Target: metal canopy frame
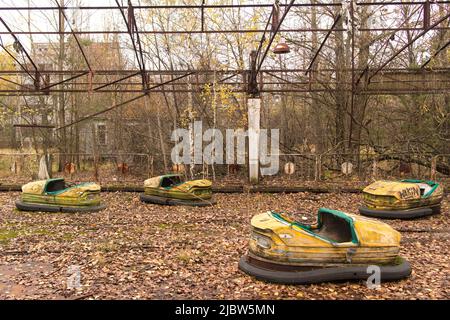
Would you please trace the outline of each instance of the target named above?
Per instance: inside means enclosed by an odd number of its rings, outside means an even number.
[[[216,73],[239,78],[232,82],[222,81],[221,83],[233,86],[232,91],[252,93],[249,87],[253,84],[256,93],[297,92],[324,92],[328,89],[313,89],[309,91],[297,86],[305,84],[283,79],[280,74],[287,75],[289,79],[302,73],[308,74],[323,49],[328,38],[334,32],[340,32],[348,30],[336,27],[341,15],[336,17],[333,25],[329,28],[320,28],[312,29],[306,28],[290,29],[282,28],[283,21],[292,8],[322,7],[333,8],[342,7],[341,3],[328,2],[300,3],[292,0],[285,4],[279,3],[283,15],[275,30],[269,30],[271,15],[264,30],[224,29],[210,30],[205,22],[205,10],[251,8],[273,9],[274,3],[257,4],[255,3],[212,5],[203,0],[194,5],[135,5],[129,0],[126,7],[116,0],[117,6],[60,6],[57,0],[53,6],[15,7],[0,7],[0,21],[7,31],[0,30],[0,35],[10,35],[20,44],[18,35],[69,35],[73,36],[87,66],[87,70],[39,70],[27,52],[23,50],[35,71],[30,71],[26,65],[17,61],[22,70],[0,70],[0,82],[6,82],[14,88],[0,90],[0,95],[42,95],[61,92],[116,93],[143,93],[158,92],[158,88],[165,93],[190,92],[197,92],[200,86],[207,83],[199,83],[189,89],[186,82],[151,83],[151,76],[162,75],[182,76],[192,72],[205,75]],[[147,34],[198,34],[231,33],[250,33],[263,33],[253,63],[248,70],[151,70],[146,68],[140,35]],[[352,62],[352,68],[343,70],[352,74],[352,82],[349,86],[355,94],[375,94],[366,92],[358,92],[358,84],[364,74],[371,82],[380,71],[393,72],[409,72],[409,69],[388,69],[389,64],[403,51],[431,30],[450,30],[450,27],[442,23],[449,19],[450,13],[430,23],[430,5],[450,3],[448,1],[426,1],[353,1],[358,6],[423,6],[423,27],[375,28],[359,28],[360,32],[422,31],[418,35],[380,65],[360,70],[356,69]],[[88,57],[79,39],[79,35],[93,35],[96,34],[129,34],[133,45],[133,49],[140,70],[93,70]],[[327,32],[307,69],[262,69],[265,59],[277,34],[281,32],[294,35],[303,32]],[[198,10],[201,19],[200,30],[146,30],[137,27],[135,12],[139,10],[165,10]],[[2,16],[13,10],[18,11],[61,11],[68,24],[70,31],[23,31],[15,30],[6,24]],[[125,31],[110,30],[90,31],[73,29],[64,12],[65,10],[104,10],[115,11],[119,10],[127,27]],[[20,76],[27,73],[33,80],[36,85],[32,88],[5,78],[12,75]],[[425,72],[432,72],[436,69],[427,68],[431,60],[446,49],[450,41],[430,55],[430,59],[419,68]],[[65,75],[65,79],[56,83],[45,83],[44,87],[40,83],[42,75],[48,76]],[[280,82],[268,82],[263,84],[279,84],[278,89],[256,84],[258,78],[263,81],[267,76]],[[105,75],[121,77],[105,83],[97,78]],[[389,94],[405,94],[405,90],[392,90]],[[76,82],[85,75],[89,76],[87,82]],[[270,31],[271,35],[265,49],[266,33]],[[441,93],[442,89],[428,90],[429,93]],[[13,56],[3,45],[0,40],[0,47]],[[75,90],[70,84],[84,87]],[[318,68],[318,72],[334,72]],[[67,84],[56,91],[55,86]],[[140,86],[136,79],[137,75],[141,77]],[[417,93],[416,89],[411,89],[410,93]],[[449,67],[440,70],[450,71]],[[387,43],[390,39],[384,39]]]

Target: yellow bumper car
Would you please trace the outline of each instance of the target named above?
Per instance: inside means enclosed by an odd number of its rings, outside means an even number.
[[[374,266],[380,270],[380,281],[396,280],[408,277],[411,273],[410,263],[399,256],[401,234],[388,225],[378,221],[333,210],[321,208],[318,213],[318,222],[313,225],[307,225],[296,222],[281,214],[274,212],[269,212],[255,216],[251,221],[252,233],[249,243],[249,253],[242,257],[239,263],[239,269],[258,279],[275,283],[294,284],[304,284],[321,282],[369,279]]]
[[[164,205],[175,205],[198,206],[209,206],[215,204],[215,202],[212,198],[212,185],[211,181],[205,179],[201,180],[184,181],[183,176],[178,174],[171,174],[156,177],[146,180],[144,183],[145,192],[140,197],[141,201],[149,203]]]
[[[94,212],[102,210],[107,206],[101,204],[100,193],[101,189],[99,185],[94,183],[70,184],[66,183],[64,179],[50,179],[32,182],[22,186],[22,191],[21,198],[16,202],[16,206],[19,210],[26,211],[55,212],[67,212],[71,213],[78,212]]]
[[[380,218],[395,219],[409,219],[422,217],[440,213],[441,203],[443,196],[443,189],[441,185],[433,181],[415,180],[404,180],[400,181],[378,181],[370,185],[363,190],[363,195],[364,205],[358,209],[362,215]]]

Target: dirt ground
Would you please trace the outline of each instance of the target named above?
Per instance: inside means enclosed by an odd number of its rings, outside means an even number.
[[[313,222],[318,208],[325,207],[356,213],[361,197],[357,194],[217,194],[217,206],[207,208],[165,207],[140,203],[138,193],[107,193],[101,194],[109,209],[93,214],[56,214],[26,213],[15,210],[14,202],[20,193],[0,193],[0,299],[450,299],[450,237],[449,196],[443,201],[443,214],[420,220],[408,221],[386,221],[402,233],[402,245],[401,254],[412,263],[413,275],[407,280],[382,284],[380,289],[368,289],[364,282],[330,283],[300,286],[274,285],[255,280],[239,271],[237,266],[240,256],[246,252],[250,227],[249,222],[252,216],[270,209],[288,211],[307,223]],[[68,289],[72,266],[79,268],[81,289]]]

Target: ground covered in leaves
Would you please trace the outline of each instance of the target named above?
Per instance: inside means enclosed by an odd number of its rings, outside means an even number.
[[[14,202],[20,193],[0,193],[0,299],[418,299],[450,299],[450,293],[450,239],[449,196],[443,201],[443,214],[426,219],[410,221],[386,221],[402,233],[402,255],[412,263],[413,273],[409,279],[391,283],[383,283],[381,288],[376,290],[367,288],[364,282],[294,286],[274,285],[258,281],[240,272],[237,267],[238,260],[246,251],[250,229],[249,222],[252,216],[270,209],[287,211],[306,223],[314,222],[317,208],[326,207],[355,213],[360,202],[360,194],[217,194],[218,205],[209,208],[167,207],[142,204],[137,193],[107,193],[101,194],[109,209],[93,214],[53,214],[25,213],[15,210]],[[71,265],[81,270],[81,288],[74,290],[67,287]]]

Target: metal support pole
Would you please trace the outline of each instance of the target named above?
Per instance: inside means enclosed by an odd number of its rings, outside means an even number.
[[[248,133],[249,141],[248,151],[249,157],[249,179],[250,183],[255,184],[259,184],[259,169],[260,159],[259,155],[260,147],[259,143],[260,137],[260,122],[261,98],[249,98],[248,101],[248,125],[249,129]]]
[[[423,29],[427,30],[430,26],[430,10],[431,12],[430,1],[428,0],[426,0],[423,6],[424,6],[423,11]]]
[[[247,91],[248,95],[254,98],[258,96],[259,94],[259,90],[257,80],[257,73],[256,69],[257,57],[257,51],[253,50],[250,54],[250,68]]]
[[[349,149],[352,149],[353,143],[353,124],[354,120],[355,88],[355,58],[356,60],[355,51],[355,25],[354,20],[355,22],[354,9],[355,2],[356,1],[352,0],[350,4],[351,26],[351,41],[352,45],[351,50],[352,59],[351,64],[351,107],[349,137],[348,145]],[[358,158],[359,160],[359,155]]]

